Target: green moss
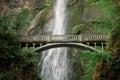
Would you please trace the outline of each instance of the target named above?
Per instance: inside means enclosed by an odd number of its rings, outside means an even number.
[[[76,26],[75,25],[80,23],[80,21],[82,14],[83,10],[83,6],[81,5],[76,4],[76,5],[72,7],[72,9],[70,13],[71,13],[71,21],[70,21],[72,26]]]
[[[84,30],[86,25],[84,24],[78,24],[74,26],[71,33],[73,34],[79,34],[83,32],[84,31],[86,30]],[[78,33],[78,32],[79,32],[80,33]]]

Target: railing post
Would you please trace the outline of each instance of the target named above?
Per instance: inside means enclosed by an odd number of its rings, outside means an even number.
[[[86,44],[89,46],[89,43]]]
[[[40,46],[43,46],[41,45],[43,44],[39,43]]]
[[[81,39],[81,35],[78,36],[78,41],[79,41],[83,40]]]
[[[95,49],[96,47],[96,43],[94,43]]]
[[[77,40],[75,41],[78,41],[78,35],[76,35]]]
[[[35,43],[33,43],[33,49],[35,49]]]
[[[46,40],[47,43],[49,40],[49,35],[45,36],[47,37]]]
[[[61,36],[59,35],[57,36],[55,37],[57,37],[57,41],[60,41]]]
[[[52,40],[50,35],[48,35],[48,39],[49,37],[48,41],[50,42]]]
[[[76,34],[75,36],[75,40],[74,41],[78,40],[77,39]]]
[[[31,35],[29,38],[29,41],[32,41],[33,39],[33,37]]]
[[[72,36],[72,41],[74,41],[74,36]]]
[[[101,43],[102,47],[102,51],[104,51],[104,45],[105,44]]]
[[[26,43],[26,47],[28,48],[28,43]]]
[[[44,43],[44,36],[42,36],[42,40]]]
[[[77,41],[77,36],[75,34],[75,41]]]

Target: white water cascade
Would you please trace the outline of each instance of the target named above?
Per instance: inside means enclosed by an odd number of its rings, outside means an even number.
[[[68,65],[67,50],[67,48],[54,48],[56,49],[51,49],[42,53],[42,58],[41,63],[42,67],[41,72],[41,76],[42,80],[70,80],[68,76],[70,66],[69,68]],[[64,35],[66,31],[66,19],[67,15],[66,10],[66,6],[67,0],[56,0],[56,2],[54,8],[54,28],[53,27],[49,27],[49,28],[53,28],[53,29],[49,29],[52,30],[52,35]]]

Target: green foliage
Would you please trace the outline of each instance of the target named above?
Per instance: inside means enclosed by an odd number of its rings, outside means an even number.
[[[72,2],[76,0],[68,0],[68,4],[72,3]]]
[[[4,80],[2,79],[6,80],[11,79],[9,80],[14,80],[14,76],[16,75],[15,72],[11,71],[7,71],[9,72],[1,72],[0,77],[1,80]]]
[[[110,33],[111,29],[112,29],[112,25],[110,21],[111,20],[105,19],[94,19],[96,20],[92,20],[87,23],[75,25],[73,28],[71,33],[74,34],[79,33],[77,32],[85,33],[90,31],[95,33],[98,34],[106,34]]]
[[[26,65],[31,63],[36,64],[39,60],[38,56],[37,58],[38,54],[39,53],[33,52],[33,50],[32,49],[24,48],[19,52],[19,53],[21,57],[22,59],[23,57],[24,63],[23,65]]]
[[[1,71],[0,78],[2,80],[7,80],[11,79],[12,80],[16,80],[17,76],[21,74],[22,75],[24,76],[24,74],[30,75],[30,73],[24,73],[25,71],[29,72],[31,71],[27,71],[31,66],[31,69],[29,70],[33,70],[33,68],[36,72],[35,72],[31,74],[36,74],[36,77],[35,77],[36,79],[33,80],[40,80],[39,78],[36,78],[37,77],[37,71],[36,70],[38,70],[34,67],[38,64],[37,63],[39,60],[37,53],[34,52],[30,49],[25,48],[19,51],[18,49],[17,52],[14,48],[12,52],[2,53],[0,51],[0,60],[3,62],[0,62],[1,66],[0,64],[0,70],[1,68],[0,73]],[[24,71],[19,74],[20,71],[19,70],[20,70]],[[16,69],[17,67],[18,71],[16,71]],[[9,47],[11,47],[10,45]]]
[[[119,4],[115,3],[120,1],[108,0],[86,0],[87,5],[95,5],[99,7],[103,11],[104,17],[105,18],[92,20],[86,23],[85,22],[83,27],[79,27],[82,25],[77,21],[79,21],[78,18],[80,17],[77,17],[81,15],[80,14],[79,12],[78,14],[76,13],[82,10],[78,10],[76,6],[75,10],[71,10],[73,11],[72,17],[74,17],[71,19],[75,20],[71,22],[75,24],[71,24],[74,26],[72,30],[72,34],[74,34],[78,32],[79,31],[81,31],[82,34],[82,32],[84,33],[93,32],[99,34],[109,34],[113,27],[118,26],[120,21],[119,18],[120,20],[119,14],[120,16],[119,10],[120,12],[120,6],[117,5]]]
[[[120,73],[114,73],[120,69],[120,58],[119,60],[120,54],[120,36],[117,35],[120,35],[120,27],[119,29],[120,25],[120,4],[119,6],[120,1],[118,0],[88,0],[86,1],[90,4],[95,4],[100,8],[101,8],[104,14],[105,15],[103,20],[102,22],[107,19],[107,21],[106,21],[99,26],[104,26],[105,26],[105,30],[106,28],[110,28],[111,32],[111,37],[108,43],[108,50],[109,50],[113,53],[111,54],[113,55],[114,52],[114,56],[112,56],[110,55],[102,55],[100,61],[102,64],[98,66],[95,67],[97,67],[96,70],[97,71],[99,71],[97,72],[104,75],[102,76],[109,77],[110,80],[111,78],[110,74],[111,75],[112,74],[113,75],[117,75]],[[90,75],[90,73],[89,75],[85,75],[85,80],[91,80]],[[106,71],[105,68],[103,69],[104,71],[103,73],[101,68],[100,70],[99,68],[99,66],[102,67],[102,66],[106,67]],[[101,80],[103,80],[101,76],[99,77],[97,74],[93,76],[98,77],[94,80],[101,78]],[[107,63],[102,62],[104,59],[106,62]],[[89,68],[88,67],[87,70],[89,73]],[[110,73],[108,73],[107,68],[110,72]],[[107,73],[109,74],[105,74],[104,74],[105,71]],[[91,61],[90,59],[89,63]],[[90,71],[94,71],[92,70],[90,70]],[[96,20],[95,23],[96,24]],[[97,70],[98,68],[99,70]],[[98,26],[100,25],[97,25]]]
[[[5,34],[1,33],[0,36],[0,73],[1,71],[0,76],[0,80],[11,80],[9,79],[14,80],[19,80],[17,79],[19,75],[21,79],[22,80],[22,79],[22,75],[24,77],[25,75],[23,74],[31,75],[30,71],[31,73],[32,71],[32,76],[36,75],[37,75],[37,71],[35,70],[38,70],[34,67],[36,66],[38,61],[39,61],[39,58],[37,53],[33,52],[33,50],[25,48],[24,47],[21,51],[19,48],[19,43],[20,45],[19,41],[16,36],[14,36],[10,34]],[[38,77],[36,80],[40,80]],[[36,78],[38,76],[34,77]]]
[[[29,18],[29,11],[26,9],[22,10],[21,12],[17,13],[15,17],[16,17],[16,18],[13,23],[13,30],[14,28],[17,32],[18,31],[25,26],[29,24],[29,21],[30,23],[28,16]]]
[[[110,33],[111,29],[112,29],[112,25],[108,19],[100,19],[102,20],[98,19],[96,20],[92,20],[91,23],[92,23],[92,27],[93,31],[99,34],[106,34]]]
[[[112,27],[111,32],[111,37],[109,43],[109,47],[107,48],[111,48],[110,51],[112,49],[113,52],[119,54],[119,50],[118,52],[119,49],[118,48],[120,47],[115,45],[119,45],[120,37],[117,35],[120,35],[119,31],[120,33],[119,25],[120,27],[120,15],[119,17],[120,13],[120,8],[119,3],[120,1],[116,0],[109,0],[109,2],[108,2],[104,0],[102,1],[106,2],[107,6],[105,5],[101,6],[101,9],[103,9],[103,11],[106,15],[106,16],[109,20]]]
[[[2,30],[1,33],[7,33],[9,28],[11,25],[10,19],[12,18],[11,15],[9,15],[3,14],[5,15],[0,16],[0,29]]]
[[[55,1],[51,0],[46,0],[45,6],[49,6],[49,7],[53,6],[53,2]]]
[[[72,30],[72,34],[76,34],[80,31],[83,31],[85,26],[85,24],[78,24],[80,25],[75,25]]]
[[[89,4],[92,4],[98,1],[99,0],[87,0],[85,1]]]
[[[11,33],[9,34],[16,34],[17,33],[18,35],[18,31],[25,26],[29,24],[29,20],[28,15],[29,17],[29,11],[26,9],[22,10],[21,12],[14,14],[5,14],[0,16],[0,23],[1,21],[0,25],[1,33],[7,34]]]
[[[100,7],[102,7],[105,6],[103,7],[111,5],[111,0],[100,0],[96,2],[96,5]]]
[[[37,64],[39,60],[38,54],[34,52],[30,49],[25,48],[21,50],[19,49],[19,45],[20,43],[17,35],[18,35],[20,30],[24,27],[29,24],[30,20],[29,15],[29,10],[25,9],[24,8],[21,12],[13,14],[6,14],[0,15],[0,73],[1,71],[0,76],[0,80],[18,80],[18,76],[20,76],[21,80],[22,80],[23,77],[27,75],[24,75],[26,73],[28,75],[31,75],[36,78],[33,80],[39,80],[41,79],[37,78],[37,72],[35,67]]]
[[[114,66],[113,68],[116,70],[119,70],[120,68],[120,59],[118,58],[114,58],[114,60],[112,62]]]
[[[91,4],[95,4],[102,9],[102,10],[105,15],[105,17],[103,21],[106,19],[107,19],[107,23],[105,20],[104,24],[100,24],[105,27],[105,28],[110,27],[110,29],[111,29],[118,26],[119,24],[120,19],[119,21],[120,18],[119,15],[120,15],[119,11],[120,12],[119,0],[87,0],[87,3]]]
[[[118,20],[120,17],[119,18],[120,12],[119,14],[120,11],[119,0],[95,0],[97,1],[92,0],[88,0],[88,2],[94,3],[104,11],[102,12],[106,14],[105,18],[106,17],[111,21],[113,21],[110,23],[115,24],[113,23],[117,21],[115,21],[117,17]]]
[[[86,50],[87,51],[82,50],[82,52],[80,49],[80,51],[76,49],[71,50],[73,51],[72,58],[71,59],[73,66],[73,72],[74,76],[73,74],[73,80],[75,77],[75,80],[92,80],[92,77],[97,63],[101,61],[101,60],[105,60],[106,61],[110,63],[108,64],[115,63],[114,60],[115,62],[115,57],[111,55],[111,53],[104,52],[102,53],[97,52],[93,52]],[[118,65],[117,67],[119,67]]]
[[[83,8],[84,6],[83,5],[79,5],[77,2],[76,5],[72,6],[74,7],[69,7],[71,8],[70,11],[71,18],[70,23],[71,26],[75,26],[75,25],[80,23],[81,15],[82,17]]]
[[[102,60],[106,60],[110,62],[112,61],[114,57],[107,53],[102,53],[87,51],[82,51],[81,56],[81,60],[80,58],[81,63],[85,69],[85,72],[82,80],[91,80],[92,78],[92,77],[95,67],[97,63],[98,62]]]

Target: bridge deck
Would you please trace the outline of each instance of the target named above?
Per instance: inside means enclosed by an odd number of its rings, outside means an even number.
[[[49,43],[59,43],[74,42],[98,42],[107,41],[107,40],[109,36],[107,35],[94,35],[83,34],[79,35],[47,35],[33,36],[25,36],[20,38],[20,41],[24,43],[39,43],[37,42],[42,43],[44,42]]]

